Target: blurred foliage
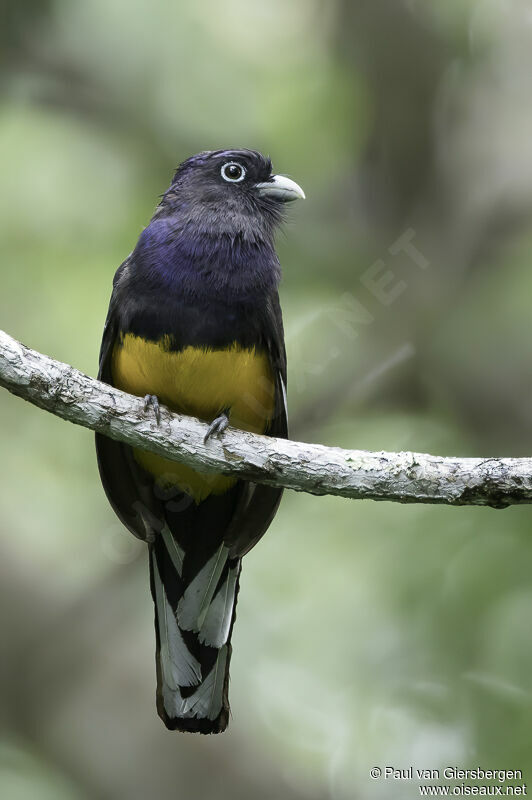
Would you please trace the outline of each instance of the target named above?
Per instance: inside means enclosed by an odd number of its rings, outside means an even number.
[[[87,3],[3,1],[0,31],[0,152],[2,179],[0,222],[4,262],[0,308],[2,329],[40,350],[94,374],[113,272],[133,246],[178,161],[204,148],[247,146],[269,152],[277,170],[295,176],[309,199],[292,210],[278,249],[284,269],[282,291],[290,369],[289,396],[294,436],[346,447],[474,455],[528,455],[532,438],[531,246],[532,242],[532,28],[525,0],[298,0],[294,2],[94,0]],[[528,623],[532,609],[531,511],[401,506],[287,494],[270,532],[245,560],[232,665],[232,723],[229,733],[211,740],[168,734],[155,716],[153,630],[144,550],[114,518],[98,481],[91,435],[4,394],[0,394],[2,453],[0,491],[3,744],[0,748],[0,795],[7,798],[265,797],[411,798],[413,785],[370,781],[371,766],[515,768],[532,775],[532,642]],[[410,230],[415,252],[393,247]],[[375,283],[390,269],[386,289]]]

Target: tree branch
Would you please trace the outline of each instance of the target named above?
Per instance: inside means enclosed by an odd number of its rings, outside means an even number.
[[[179,415],[162,408],[160,424],[156,423],[153,412],[145,413],[143,400],[95,380],[73,368],[30,349],[0,330],[0,384],[14,394],[62,418],[131,445],[186,464],[204,473],[222,472],[260,483],[321,495],[329,494],[348,498],[466,505],[483,505],[500,508],[519,503],[532,503],[532,458],[452,458],[413,453],[370,452],[303,443],[257,435],[229,428],[221,438],[204,442],[207,425],[199,420]]]

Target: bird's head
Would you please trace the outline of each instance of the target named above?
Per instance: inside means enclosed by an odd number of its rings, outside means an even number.
[[[203,234],[239,236],[250,241],[271,237],[276,226],[282,219],[285,204],[306,196],[300,186],[287,176],[273,174],[271,160],[256,151],[244,149],[202,152],[184,161],[176,171],[171,185],[163,197],[158,214],[174,217],[179,225],[185,225]]]

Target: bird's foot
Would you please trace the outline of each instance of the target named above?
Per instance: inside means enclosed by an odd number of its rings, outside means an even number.
[[[225,412],[219,416],[212,421],[204,438],[204,443],[206,443],[212,435],[220,435],[225,431],[229,424],[229,416]]]
[[[154,411],[157,423],[158,425],[160,422],[160,406],[159,401],[157,396],[148,394],[144,398],[144,411],[146,414],[151,406]]]

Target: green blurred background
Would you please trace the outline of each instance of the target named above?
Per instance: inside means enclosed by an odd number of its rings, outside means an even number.
[[[289,400],[293,437],[345,447],[421,451],[457,455],[529,455],[532,448],[532,269],[532,21],[529,3],[517,0],[225,0],[163,0],[3,1],[0,6],[1,327],[25,343],[94,375],[113,272],[132,248],[178,162],[201,149],[246,146],[270,153],[276,169],[300,181],[309,199],[293,208],[278,247],[284,270],[282,290],[289,362]],[[154,629],[144,548],[118,524],[99,485],[92,436],[1,392],[0,566],[1,678],[0,796],[7,800],[140,798],[414,798],[416,785],[370,780],[371,766],[518,768],[532,776],[532,509],[525,507],[502,511],[358,502],[288,493],[268,534],[245,560],[232,661],[232,724],[221,738],[169,734],[155,714]]]

